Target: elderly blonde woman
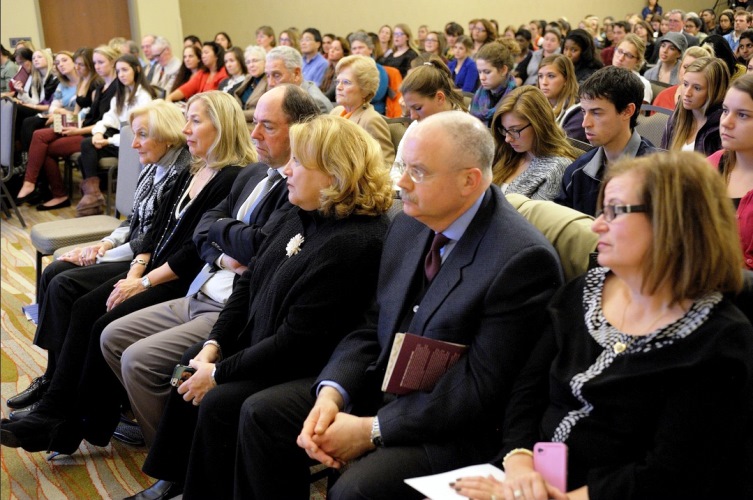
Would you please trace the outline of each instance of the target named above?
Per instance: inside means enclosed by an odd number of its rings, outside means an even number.
[[[318,374],[338,342],[358,324],[374,293],[383,239],[387,225],[385,214],[392,201],[391,184],[378,144],[358,126],[337,116],[321,115],[309,122],[290,126],[291,158],[286,168],[289,197],[294,206],[260,248],[251,270],[238,280],[207,341],[199,343],[185,352],[182,362],[197,370],[169,399],[156,437],[143,468],[148,475],[178,483],[169,494],[178,494],[185,481],[184,498],[231,498],[238,425],[244,401],[257,392],[278,384]]]
[[[395,157],[395,152],[387,124],[383,116],[376,112],[374,108],[370,103],[375,94],[379,84],[379,73],[374,60],[365,56],[355,55],[342,58],[336,66],[336,101],[338,106],[332,110],[331,114],[343,117],[357,124],[369,133],[380,145],[384,159],[386,165],[392,165]]]
[[[258,160],[240,107],[232,96],[218,90],[195,95],[189,100],[183,130],[189,151],[194,158],[193,164],[178,174],[170,191],[158,206],[152,224],[138,247],[133,248],[134,257],[129,268],[106,280],[97,282],[87,293],[82,293],[67,280],[59,288],[75,297],[63,312],[56,295],[49,300],[57,309],[51,313],[60,338],[64,338],[56,370],[49,387],[36,410],[17,422],[3,422],[0,438],[1,445],[33,451],[49,450],[72,454],[84,439],[95,445],[106,447],[119,419],[119,406],[126,394],[104,360],[99,343],[100,334],[109,323],[134,311],[168,300],[184,296],[203,264],[192,238],[196,227],[204,213],[226,197],[241,167]],[[143,154],[157,145],[139,123],[141,117],[134,119],[135,140],[142,161],[147,161]],[[60,322],[60,314],[69,319],[66,325]]]
[[[256,106],[260,98],[268,89],[265,71],[265,64],[266,52],[263,47],[251,45],[244,50],[244,58],[248,73],[246,78],[233,93],[240,103],[249,129],[253,129],[253,117]]]

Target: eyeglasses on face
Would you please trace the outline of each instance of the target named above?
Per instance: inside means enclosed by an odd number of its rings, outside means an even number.
[[[508,135],[513,139],[517,140],[521,137],[521,132],[532,125],[531,123],[519,129],[513,129],[515,128],[507,129],[500,125],[498,128],[499,133],[504,137]]]
[[[401,161],[397,161],[393,163],[393,168],[397,169],[401,176],[407,172],[408,175],[413,183],[419,184],[432,177],[445,173],[454,172],[471,168],[469,167],[440,172],[426,173],[425,171],[412,166],[408,165]]]
[[[611,223],[618,215],[633,213],[648,213],[648,208],[645,204],[639,205],[605,205],[601,211],[597,211],[596,217],[603,215],[606,222]]]
[[[634,60],[638,57],[628,52],[619,48],[615,49],[615,53],[619,55],[624,57],[629,60]]]

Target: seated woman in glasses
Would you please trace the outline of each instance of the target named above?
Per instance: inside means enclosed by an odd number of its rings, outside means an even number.
[[[644,64],[645,42],[634,34],[628,34],[614,51],[612,62],[613,66],[623,68],[632,72],[639,77],[644,86],[644,103],[651,103],[653,98],[653,91],[650,83],[647,78],[640,75],[640,71]]]
[[[556,123],[550,105],[541,90],[532,86],[524,86],[516,89],[503,99],[492,120],[492,132],[496,145],[495,161],[493,169],[493,182],[501,187],[505,194],[518,193],[533,199],[552,200],[559,192],[563,174],[566,168],[576,156],[563,131]]]
[[[569,283],[557,293],[548,307],[554,319],[552,331],[545,333],[519,377],[510,400],[503,431],[504,483],[481,477],[461,479],[452,485],[464,496],[475,498],[538,499],[557,498],[742,498],[751,496],[750,462],[753,449],[749,430],[753,416],[753,326],[722,293],[739,291],[742,285],[742,255],[737,236],[734,212],[721,177],[699,155],[675,151],[621,161],[609,167],[598,201],[604,212],[592,224],[598,236],[598,267]],[[532,450],[538,441],[555,441],[568,445],[567,493],[560,491],[533,469]]]

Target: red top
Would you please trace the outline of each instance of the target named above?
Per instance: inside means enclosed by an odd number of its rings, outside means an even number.
[[[227,70],[223,67],[220,71],[216,72],[214,76],[210,79],[210,73],[207,71],[199,71],[192,76],[189,81],[182,85],[178,88],[182,93],[186,100],[196,94],[212,90],[217,90],[221,81],[228,77]]]
[[[675,110],[675,94],[677,89],[680,85],[674,85],[663,90],[656,96],[653,102],[654,106],[660,107],[671,110]]]
[[[742,248],[744,256],[744,264],[747,269],[753,270],[753,190],[750,190],[742,197],[736,213]],[[707,158],[711,165],[718,169],[721,158],[726,150],[720,150]]]

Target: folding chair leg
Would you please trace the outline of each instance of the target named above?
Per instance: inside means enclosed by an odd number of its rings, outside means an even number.
[[[42,267],[42,259],[43,255],[38,251],[36,253],[36,287],[37,291],[39,290],[41,281]]]
[[[2,197],[8,199],[7,205],[4,199],[1,206],[9,218],[11,215],[8,205],[12,208],[19,220],[23,228],[27,228],[26,227],[25,221],[11,195],[5,183],[3,181],[2,186]]]

